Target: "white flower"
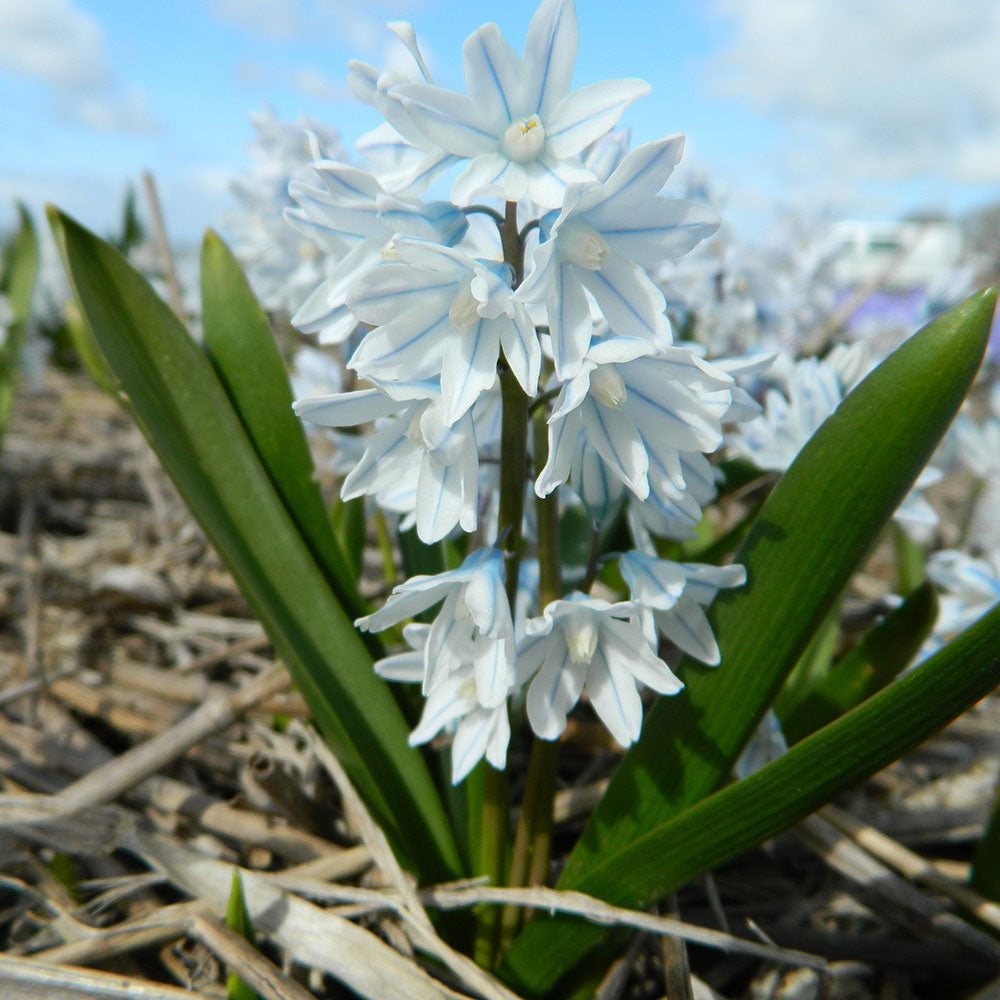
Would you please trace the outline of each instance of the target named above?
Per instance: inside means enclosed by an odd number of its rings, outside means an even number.
[[[994,551],[977,558],[955,550],[942,550],[933,554],[927,562],[927,574],[930,580],[944,591],[939,597],[939,613],[934,632],[936,637],[946,640],[963,631],[1000,601],[1000,551]]]
[[[517,294],[526,301],[545,301],[557,375],[563,380],[577,375],[590,342],[592,325],[585,289],[593,295],[613,332],[620,336],[647,340],[658,346],[668,346],[672,339],[663,296],[644,269],[655,270],[663,261],[684,254],[718,228],[719,218],[709,206],[684,200],[656,197],[683,153],[684,136],[675,136],[642,146],[628,154],[605,182],[570,186],[555,221],[543,219],[542,241],[533,254],[531,268]]]
[[[375,107],[387,121],[360,138],[355,148],[373,164],[385,189],[400,194],[415,195],[421,193],[449,166],[459,159],[428,142],[411,121],[408,112],[393,91],[399,84],[416,82],[413,78],[394,71],[381,72],[369,64],[359,61],[348,62],[348,82],[357,99]],[[413,27],[407,21],[390,22],[387,26],[408,48],[424,81],[429,84],[434,84],[419,47]]]
[[[337,133],[304,116],[296,123],[283,122],[268,105],[260,111],[249,116],[256,132],[255,141],[246,148],[253,166],[230,184],[232,191],[240,203],[240,210],[227,217],[227,226],[234,235],[233,250],[243,265],[258,297],[267,310],[286,309],[290,314],[326,276],[327,270],[347,252],[348,245],[333,233],[302,233],[289,227],[282,212],[293,204],[288,192],[289,181],[310,177],[309,163],[322,157],[342,158],[346,156]]]
[[[741,432],[730,437],[727,442],[736,452],[749,458],[758,468],[784,472],[817,430],[838,408],[846,393],[837,369],[818,358],[808,358],[783,371],[787,395],[773,388],[765,394],[763,414],[743,425]],[[937,513],[919,491],[940,481],[942,473],[933,466],[924,469],[914,486],[892,518],[917,540],[924,542],[929,540],[938,521]],[[852,359],[842,352],[837,359],[842,365]],[[858,364],[850,364],[844,371],[857,372]]]
[[[638,738],[642,720],[642,704],[636,685],[638,681],[663,694],[675,694],[684,686],[650,648],[640,623],[637,606],[631,603],[612,604],[575,592],[548,605],[541,616],[527,622],[525,638],[518,647],[518,678],[532,677],[525,703],[529,721],[538,738],[556,740],[565,728],[567,716],[585,687],[594,710],[619,744],[626,747]]]
[[[347,365],[364,377],[383,382],[439,377],[446,424],[458,420],[494,382],[501,347],[513,373],[529,396],[536,391],[542,355],[535,330],[524,306],[513,298],[509,284],[509,269],[504,265],[475,260],[458,251],[422,240],[400,238],[393,241],[390,258],[357,281],[347,300],[356,317],[375,326],[365,337]]]
[[[397,586],[382,609],[355,621],[357,626],[367,631],[379,631],[421,612],[443,600],[443,605],[430,630],[425,647],[423,691],[427,695],[464,664],[470,664],[475,681],[475,696],[484,707],[493,708],[504,702],[514,683],[514,628],[504,587],[505,573],[503,552],[494,548],[473,551],[458,569],[430,576],[416,576]]]
[[[456,204],[467,204],[477,195],[494,194],[514,202],[526,197],[547,209],[559,206],[566,184],[594,178],[577,155],[615,125],[626,106],[650,90],[641,80],[618,80],[592,84],[569,93],[577,45],[576,15],[572,0],[543,0],[529,25],[523,58],[519,58],[494,23],[482,26],[467,39],[462,50],[467,95],[424,84],[398,84],[390,93],[401,100],[410,120],[427,141],[456,156],[472,160],[456,181],[451,195]]]
[[[395,399],[386,391],[371,389],[298,400],[293,408],[301,418],[329,427],[353,426],[389,417],[368,440],[360,461],[345,479],[340,493],[344,500],[363,495],[379,497],[416,477],[415,519],[418,536],[427,543],[441,540],[459,523],[464,531],[475,531],[477,521],[479,459],[474,417],[470,411],[450,426],[444,421],[439,389],[435,384],[395,386],[405,398]]]
[[[427,697],[421,719],[409,739],[411,746],[426,743],[445,727],[454,730],[452,749],[452,783],[456,784],[463,780],[477,763],[484,758],[497,770],[505,768],[510,729],[506,701],[492,708],[485,708],[477,699],[477,689],[473,668],[469,665],[462,665],[436,685]],[[412,623],[404,628],[404,636],[414,650],[384,658],[375,664],[376,671],[387,680],[419,682],[423,676],[425,657],[431,626]]]
[[[720,661],[720,652],[703,608],[711,604],[720,588],[740,586],[747,580],[744,566],[732,565],[718,567],[705,564],[679,563],[654,557],[638,551],[631,551],[619,557],[619,569],[634,601],[651,612],[658,630],[684,652],[709,665],[717,665]]]
[[[319,333],[320,343],[339,343],[346,339],[357,325],[357,319],[346,305],[347,295],[358,279],[383,260],[383,253],[394,236],[400,234],[419,237],[450,245],[459,242],[468,228],[464,215],[448,203],[436,202],[426,204],[414,198],[402,198],[387,193],[373,176],[357,168],[329,161],[320,161],[312,164],[314,175],[324,184],[321,188],[295,181],[288,187],[296,205],[285,210],[285,218],[301,231],[315,238],[335,236],[351,248],[328,277],[300,307],[291,322],[302,331]]]
[[[563,386],[549,421],[549,457],[534,486],[538,495],[543,497],[570,477],[579,434],[583,434],[613,475],[625,483],[638,499],[645,500],[652,490],[664,496],[685,488],[681,453],[714,451],[723,441],[721,424],[732,404],[732,378],[685,348],[670,347],[651,355],[648,343],[615,338],[592,345],[579,374]]]

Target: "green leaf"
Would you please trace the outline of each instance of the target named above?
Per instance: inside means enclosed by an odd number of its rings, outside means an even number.
[[[644,721],[642,739],[626,755],[559,880],[559,888],[578,889],[627,906],[662,893],[667,882],[630,863],[632,846],[647,842],[652,832],[717,789],[849,578],[915,480],[949,424],[971,384],[985,349],[997,293],[978,293],[913,336],[869,375],[815,434],[769,497],[735,560],[747,567],[747,586],[720,595],[712,610],[723,665],[711,670],[686,660],[679,669],[687,689],[679,697],[659,699]],[[506,966],[508,977],[527,991],[540,992],[581,958],[593,944],[594,932],[581,923],[535,924],[512,947]],[[672,866],[671,852],[686,847],[658,840],[665,873]]]
[[[181,493],[234,576],[306,700],[317,723],[396,848],[424,879],[454,877],[460,869],[457,850],[439,797],[421,756],[407,745],[407,726],[386,684],[373,673],[369,655],[268,476],[211,365],[172,312],[117,252],[53,208],[49,218],[78,303],[107,361],[124,388],[134,413]]]
[[[796,743],[867,699],[891,681],[912,661],[930,633],[937,615],[937,600],[933,588],[927,583],[916,589],[906,601],[866,634],[858,644],[835,664],[832,670],[799,698],[781,706],[780,701],[775,705],[785,737],[789,744]]]
[[[12,316],[12,321],[0,346],[0,442],[5,433],[13,404],[22,348],[29,316],[33,289],[38,267],[39,254],[37,236],[29,213],[24,205],[19,203],[17,207],[19,219],[19,227],[13,238],[4,246],[0,263],[0,294],[6,297]]]
[[[1000,607],[996,608],[925,663],[834,723],[807,738],[762,770],[713,794],[683,812],[652,827],[623,850],[609,856],[575,887],[621,904],[626,893],[628,905],[641,908],[692,879],[785,830],[860,781],[888,765],[960,715],[1000,684]],[[607,929],[562,917],[536,920],[519,939],[506,967],[507,978],[519,993],[540,994],[596,946]],[[626,892],[616,889],[623,881],[629,883]]]
[[[12,240],[4,247],[0,267],[0,292],[7,297],[16,324],[23,324],[28,320],[34,284],[38,269],[39,253],[37,235],[29,212],[23,204],[17,203],[19,223],[18,229]]]
[[[239,871],[234,869],[230,894],[227,904],[225,925],[253,945],[257,945],[251,919],[247,909]],[[227,1000],[259,1000],[258,994],[253,990],[235,973],[230,973],[227,978]]]
[[[349,570],[353,574],[355,579],[359,579],[362,569],[363,557],[366,540],[365,517],[365,497],[357,497],[347,501],[338,498],[331,511],[330,520]]]
[[[255,298],[238,262],[218,235],[209,229],[204,236],[201,261],[201,287],[204,337],[209,356],[256,453],[289,512],[329,580],[342,606],[354,619],[368,612],[357,590],[357,568],[348,564],[331,528],[302,425],[292,411],[292,389],[266,317]]]
[[[840,606],[838,601],[831,609],[815,633],[806,649],[786,678],[772,706],[779,719],[784,721],[792,706],[799,704],[806,695],[829,674],[833,663],[840,630]]]

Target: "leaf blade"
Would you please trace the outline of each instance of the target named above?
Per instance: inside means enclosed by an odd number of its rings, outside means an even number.
[[[171,311],[116,251],[58,211],[50,209],[50,222],[82,312],[108,362],[128,394],[130,405],[178,488],[234,576],[310,706],[318,726],[333,746],[397,849],[427,878],[455,875],[460,869],[458,854],[439,797],[421,756],[407,745],[407,727],[387,685],[373,673],[369,653],[336,599],[261,464],[209,363]]]

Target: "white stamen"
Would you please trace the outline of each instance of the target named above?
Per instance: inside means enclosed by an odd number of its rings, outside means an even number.
[[[596,649],[598,637],[598,630],[594,621],[590,615],[581,615],[573,614],[570,621],[564,626],[564,632],[570,657],[573,662],[579,664],[589,664]]]
[[[590,394],[597,402],[606,407],[619,409],[627,398],[627,389],[621,376],[614,365],[605,365],[597,368],[590,374]]]
[[[562,259],[587,270],[596,271],[602,268],[609,249],[608,244],[598,232],[580,220],[573,220],[559,228],[557,239],[558,254]]]
[[[472,278],[461,285],[449,309],[449,320],[452,326],[461,331],[467,331],[477,324],[481,319],[478,309],[480,302],[471,291]]]
[[[505,131],[500,141],[500,149],[509,159],[519,163],[525,163],[537,158],[545,144],[545,130],[537,114],[525,119],[519,119],[512,122]]]

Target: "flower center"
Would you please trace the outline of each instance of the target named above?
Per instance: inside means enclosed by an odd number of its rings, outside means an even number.
[[[596,271],[602,268],[609,249],[608,244],[598,232],[580,220],[572,220],[557,230],[557,245],[560,258],[587,270]]]
[[[590,394],[599,403],[604,406],[615,409],[620,408],[627,398],[627,389],[621,376],[614,365],[605,365],[597,368],[590,374]]]
[[[500,140],[500,148],[503,154],[515,162],[523,163],[536,159],[545,145],[545,130],[537,114],[525,119],[517,119],[508,126]]]
[[[478,310],[480,303],[471,290],[472,278],[463,282],[455,296],[449,309],[449,321],[453,327],[463,332],[468,331],[482,320]]]
[[[572,661],[579,664],[589,664],[595,651],[598,638],[598,629],[590,615],[574,615],[564,628],[569,654]]]

